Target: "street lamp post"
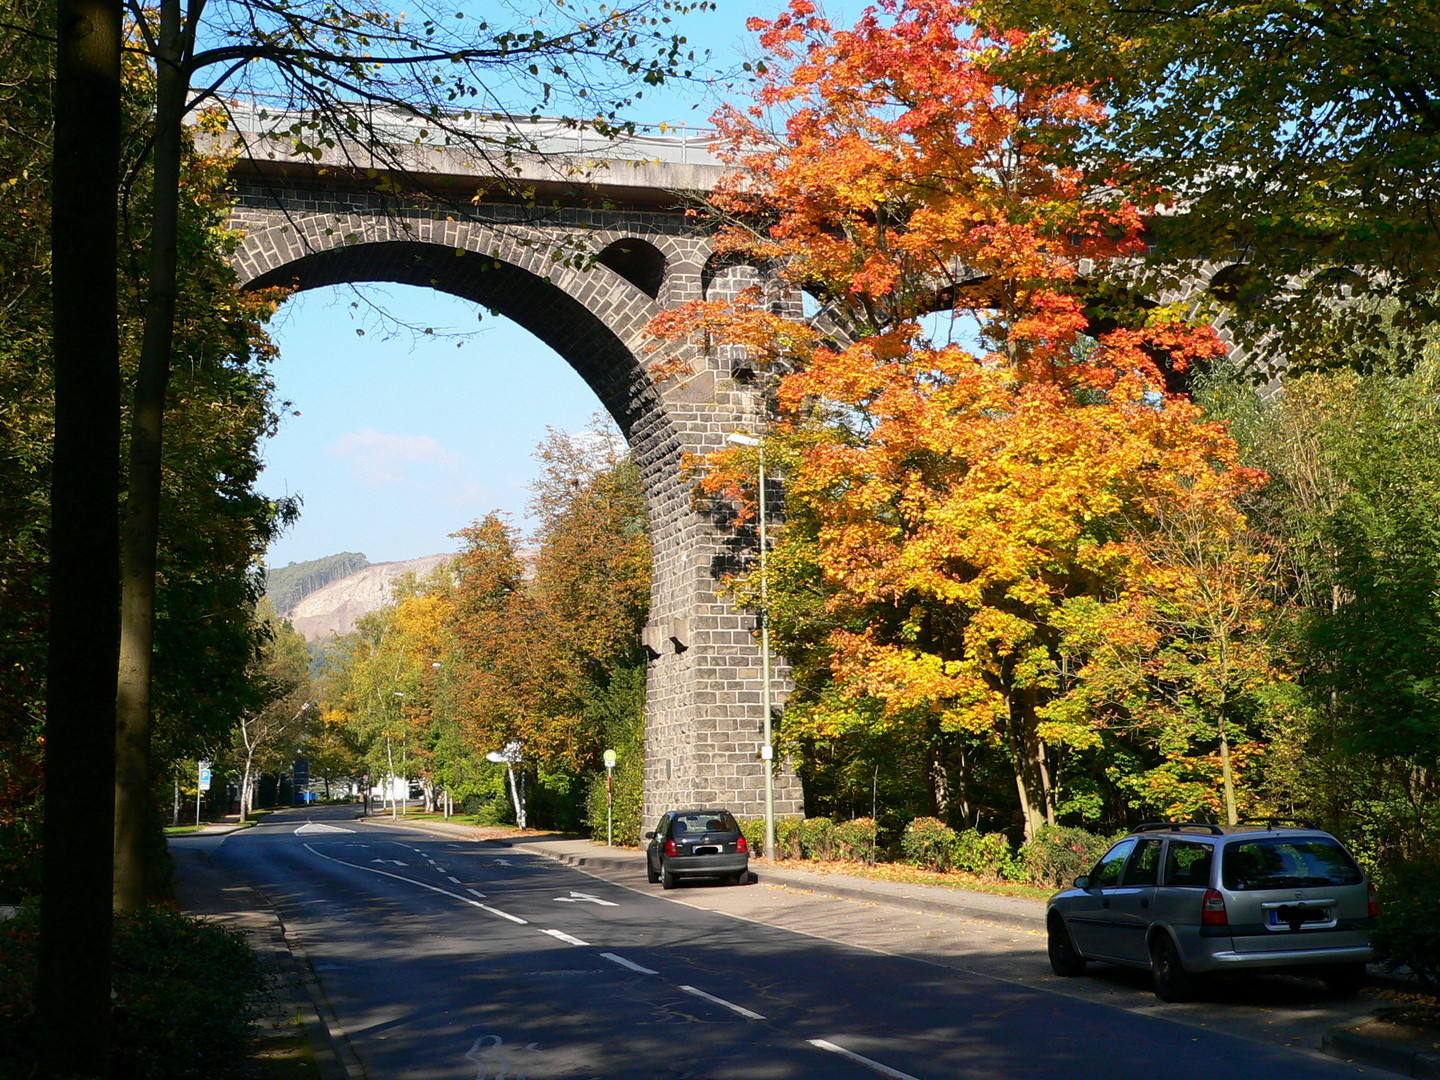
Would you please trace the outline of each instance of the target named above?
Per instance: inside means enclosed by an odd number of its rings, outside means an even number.
[[[767,556],[768,552],[766,477],[763,440],[739,433],[731,433],[726,440],[735,445],[758,448],[759,455],[758,476],[758,496],[761,596],[760,626],[761,632],[763,740],[761,754],[764,770],[765,808],[764,819],[764,857],[773,859],[775,850],[773,753],[771,686],[771,660],[769,639],[768,580]]]

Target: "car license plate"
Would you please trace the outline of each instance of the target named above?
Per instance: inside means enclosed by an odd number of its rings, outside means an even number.
[[[702,845],[694,847],[692,854],[696,855],[708,855],[719,854],[721,850],[719,846],[713,845]]]
[[[1309,924],[1332,922],[1330,911],[1325,908],[1283,906],[1269,910],[1269,926],[1276,929],[1291,928]]]

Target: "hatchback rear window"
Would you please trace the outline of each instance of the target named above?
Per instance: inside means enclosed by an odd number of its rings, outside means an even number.
[[[676,815],[671,830],[672,836],[693,835],[723,832],[739,832],[738,826],[732,815],[724,810],[710,813],[684,813]]]
[[[1229,844],[1225,847],[1222,862],[1223,883],[1228,890],[1238,891],[1355,885],[1363,881],[1362,873],[1341,845],[1331,838],[1301,838],[1266,837]]]

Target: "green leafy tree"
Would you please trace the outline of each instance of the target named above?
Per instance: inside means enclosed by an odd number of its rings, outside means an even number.
[[[1230,266],[1214,295],[1248,348],[1308,364],[1374,364],[1399,344],[1412,363],[1437,312],[1434,299],[1440,273],[1440,95],[1440,20],[1432,3],[1199,0],[1136,5],[1117,0],[984,0],[981,18],[1048,34],[1010,62],[1016,73],[1083,85],[1111,112],[1111,122],[1069,147],[1070,160],[1097,175],[1147,181],[1169,195],[1175,212],[1153,223],[1159,239],[1156,284],[1191,259]]]

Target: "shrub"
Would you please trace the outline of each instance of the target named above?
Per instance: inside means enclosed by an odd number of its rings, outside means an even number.
[[[739,818],[738,823],[742,833],[746,839],[752,856],[757,857],[764,857],[764,817],[757,818]]]
[[[1059,888],[1068,885],[1075,877],[1087,872],[1111,845],[1113,839],[1078,828],[1043,825],[1034,837],[1022,846],[1019,857],[1020,869],[1027,881],[1035,886]]]
[[[1392,970],[1401,967],[1408,968],[1430,990],[1440,989],[1440,858],[1432,857],[1399,864],[1394,869],[1382,900],[1378,919],[1372,934],[1372,945],[1379,960]]]
[[[878,830],[875,821],[867,817],[839,823],[835,827],[835,838],[840,858],[873,863]]]
[[[967,829],[956,835],[952,855],[953,865],[958,869],[978,875],[992,881],[997,881],[1004,877],[1013,877],[1015,872],[1015,860],[1008,838],[999,833],[983,834],[973,829]]]
[[[642,835],[643,792],[643,760],[637,756],[630,760],[622,760],[613,771],[613,822],[615,843],[624,846],[640,846]],[[600,841],[606,837],[606,778],[603,772],[591,778],[587,795],[586,818],[593,839]]]
[[[242,934],[168,909],[153,907],[138,913],[115,916],[112,1075],[115,1080],[226,1080],[247,1075],[255,1020],[271,1009],[270,976],[263,961],[250,948]],[[29,1075],[34,1064],[30,1059],[39,910],[31,906],[0,926],[0,1075]]]
[[[949,870],[955,839],[955,831],[936,818],[923,817],[912,820],[905,828],[901,841],[902,852],[906,861],[914,865],[937,871]]]
[[[775,859],[799,859],[802,855],[800,839],[803,819],[798,817],[786,817],[775,820],[775,832],[776,846]]]
[[[828,816],[802,820],[800,824],[799,837],[802,853],[805,858],[823,861],[833,860],[837,853],[837,844],[835,832],[835,824]]]

